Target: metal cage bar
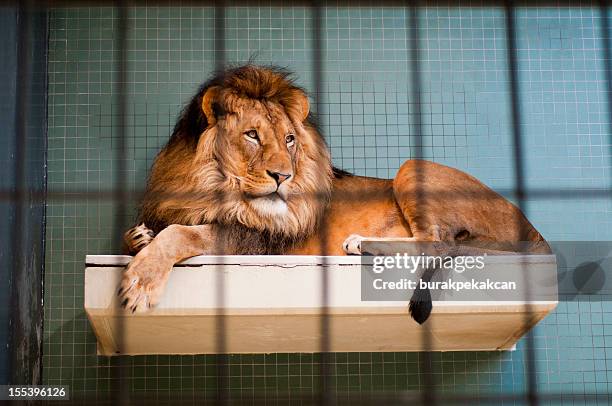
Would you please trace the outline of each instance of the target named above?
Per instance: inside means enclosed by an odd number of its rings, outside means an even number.
[[[518,207],[522,213],[526,211],[525,202],[527,197],[525,193],[524,158],[519,86],[515,18],[516,7],[513,0],[507,0],[504,10],[506,25],[506,42],[509,78],[510,82],[510,97],[512,136],[514,171],[514,194],[516,198]],[[527,386],[525,396],[530,405],[535,406],[539,404],[536,379],[535,344],[532,332],[528,331],[525,338],[526,342]],[[532,309],[530,304],[531,296],[527,276],[525,276],[526,295],[525,300],[525,307],[526,311],[525,324],[528,325]],[[522,222],[517,217],[515,226],[518,230],[519,235],[524,235]],[[524,270],[526,265],[522,264]]]
[[[322,259],[321,274],[321,294],[320,339],[319,390],[318,402],[322,405],[332,404],[332,395],[329,386],[330,369],[329,365],[331,361],[330,352],[329,296],[330,284],[327,268],[327,249],[326,230],[328,226],[327,221],[323,219],[320,226],[323,231],[321,233],[322,237],[320,242]],[[324,24],[325,16],[320,0],[313,0],[310,6],[311,16],[312,42],[312,68],[314,83],[314,97],[318,122],[317,125],[322,126],[322,108],[324,101],[323,65],[325,48]]]
[[[116,0],[115,9],[117,13],[116,40],[115,56],[116,66],[116,87],[117,91],[115,101],[118,109],[117,148],[113,158],[113,163],[116,168],[113,193],[114,197],[113,202],[115,210],[115,217],[113,223],[113,238],[118,242],[123,240],[123,232],[125,232],[125,224],[126,208],[128,201],[126,175],[127,177],[127,118],[126,114],[128,105],[127,98],[127,71],[128,67],[127,56],[128,4],[126,0]],[[130,400],[130,395],[127,385],[127,378],[129,374],[129,360],[124,357],[118,357],[117,366],[112,369],[114,377],[112,382],[115,386],[112,394],[114,403],[118,405],[128,405]],[[120,335],[119,340],[119,348],[123,348],[125,337],[124,318],[118,318]]]
[[[217,273],[216,288],[215,286],[217,313],[215,318],[216,334],[216,342],[217,354],[215,358],[216,367],[215,372],[217,381],[216,400],[217,403],[223,405],[228,403],[230,398],[229,387],[229,371],[227,351],[227,331],[225,309],[225,284],[223,276],[223,271],[224,265],[221,259],[219,264],[215,266]],[[214,55],[215,69],[220,72],[225,66],[226,61],[225,52],[225,0],[216,0],[214,4]],[[215,243],[215,252],[219,255],[223,255],[225,250],[221,239],[217,239]]]
[[[116,0],[115,4],[118,15],[116,56],[117,60],[117,105],[119,110],[118,147],[114,160],[117,169],[113,190],[106,192],[77,191],[68,193],[64,192],[32,193],[33,199],[67,200],[76,199],[111,200],[116,207],[113,235],[119,242],[124,229],[124,222],[127,202],[138,197],[139,193],[129,192],[126,181],[127,121],[127,33],[128,25],[127,2]],[[512,128],[515,170],[515,188],[505,191],[505,196],[513,196],[517,198],[519,208],[523,210],[528,196],[532,198],[553,199],[576,196],[578,191],[582,198],[612,197],[612,189],[560,190],[529,189],[525,183],[516,38],[515,15],[517,4],[506,0],[503,4],[506,20],[506,36],[512,117]],[[28,90],[24,80],[17,80],[18,93],[16,118],[17,126],[16,132],[17,158],[15,162],[16,190],[0,191],[0,199],[14,202],[17,208],[13,231],[15,238],[15,252],[21,252],[23,240],[21,233],[25,195],[25,154],[27,98]],[[412,98],[415,111],[414,134],[414,155],[418,158],[423,157],[422,144],[420,53],[418,8],[428,3],[382,1],[382,4],[402,4],[406,9],[411,69]],[[312,68],[314,80],[314,94],[316,110],[321,121],[324,90],[323,73],[324,65],[324,9],[319,1],[314,0],[309,3],[312,14],[313,48]],[[328,310],[329,296],[329,282],[324,263],[321,281],[321,300],[320,383],[319,404],[333,404],[333,395],[328,384],[329,374],[330,326]],[[217,319],[217,347],[220,355],[217,359],[217,375],[218,381],[217,402],[226,403],[230,400],[226,351],[226,327],[223,309],[225,288],[220,278],[217,288],[219,312]],[[484,397],[493,401],[519,401],[527,399],[530,404],[551,400],[565,400],[572,397],[564,394],[539,394],[536,382],[535,346],[533,337],[530,332],[527,336],[527,352],[528,384],[527,393],[519,397],[504,395]],[[420,358],[422,371],[426,379],[420,399],[423,404],[431,404],[437,401],[468,404],[475,399],[483,400],[481,396],[448,396],[437,393],[431,366],[431,358],[428,352],[423,352]],[[612,138],[612,53],[610,49],[610,32],[607,1],[600,1],[600,8],[608,104],[609,132]],[[219,0],[214,2],[215,12],[215,66],[219,70],[225,66],[225,1]],[[117,367],[113,369],[118,387],[114,393],[116,404],[126,404],[130,399],[124,382],[127,375],[127,364],[122,356]],[[27,71],[29,50],[29,29],[27,18],[20,27],[18,63],[20,75]],[[19,306],[20,284],[15,282],[22,280],[24,268],[20,258],[16,258],[12,276],[13,306]],[[581,401],[589,398],[589,394],[580,394]],[[325,253],[327,241],[322,240],[321,245]],[[429,331],[424,342],[430,342]],[[27,3],[20,3],[26,12]],[[140,1],[133,0],[130,4],[140,4]],[[497,5],[502,2],[482,2]],[[599,400],[598,395],[592,395],[594,400]],[[550,2],[536,2],[541,5]],[[217,247],[220,253],[224,247]],[[65,4],[74,2],[59,2]]]
[[[414,140],[414,147],[413,157],[419,160],[423,158],[422,91],[420,37],[419,10],[420,1],[415,1],[406,8],[408,42],[407,47],[409,51],[410,69],[410,76],[409,81],[412,86],[410,97],[413,101],[410,105],[414,106],[414,122],[412,126],[413,136],[410,141]],[[432,344],[431,332],[426,328],[422,330],[423,352],[419,353],[419,368],[424,376],[424,380],[421,390],[421,403],[434,405],[438,402],[435,383],[435,377],[432,370],[432,359],[430,351]],[[421,189],[425,181],[422,170],[416,169],[416,176],[417,189],[415,199],[417,207],[424,205],[426,197]],[[418,160],[417,169],[421,165]]]

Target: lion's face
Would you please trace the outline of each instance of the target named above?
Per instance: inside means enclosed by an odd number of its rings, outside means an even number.
[[[195,224],[210,223],[237,224],[273,235],[292,240],[303,238],[313,232],[329,201],[332,184],[332,168],[329,153],[322,137],[308,120],[309,104],[305,93],[290,82],[283,74],[261,67],[248,66],[232,71],[191,101],[203,114],[205,126],[194,149],[180,129],[191,128],[192,118],[173,135],[173,139],[157,158],[149,183],[148,198],[143,206],[143,220],[165,224]],[[159,199],[154,196],[157,191],[167,195],[170,191],[187,197],[181,198]]]
[[[228,114],[217,123],[218,150],[223,151],[224,158],[222,168],[226,175],[236,180],[236,185],[240,191],[243,202],[263,216],[286,216],[288,208],[287,202],[293,197],[296,170],[295,164],[302,139],[298,134],[304,131],[295,129],[301,124],[295,125],[281,106],[277,103],[243,99],[236,102],[238,112]]]

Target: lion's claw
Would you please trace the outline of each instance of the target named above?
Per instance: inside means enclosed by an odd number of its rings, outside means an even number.
[[[150,229],[143,223],[128,230],[124,235],[124,243],[127,248],[127,250],[130,254],[135,255],[151,243],[155,237],[155,233]]]

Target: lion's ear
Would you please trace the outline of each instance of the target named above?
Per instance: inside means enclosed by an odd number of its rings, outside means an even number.
[[[294,110],[296,115],[300,120],[301,122],[305,121],[309,114],[310,103],[308,97],[302,90],[298,89],[293,89],[291,92],[290,100],[285,103],[285,107]]]
[[[221,90],[220,86],[213,86],[206,90],[206,91],[202,98],[202,109],[207,120],[208,126],[209,127],[215,124],[217,120],[217,117],[220,113],[220,106],[218,100]]]

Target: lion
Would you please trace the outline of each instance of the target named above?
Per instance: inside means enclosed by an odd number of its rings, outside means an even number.
[[[531,242],[529,252],[549,252],[545,240],[517,207],[473,177],[459,170],[424,160],[407,160],[392,180],[357,176],[333,167],[327,145],[315,123],[306,92],[295,84],[291,74],[286,70],[249,64],[219,72],[203,85],[180,115],[169,141],[155,159],[140,210],[139,225],[126,232],[125,241],[129,253],[135,256],[126,269],[118,293],[124,307],[134,312],[145,311],[159,301],[174,264],[190,257],[203,254],[253,254],[332,255],[361,254],[361,243],[365,237],[383,240],[441,243],[446,249],[501,243]],[[427,320],[432,304],[413,297],[409,313],[420,323]]]

